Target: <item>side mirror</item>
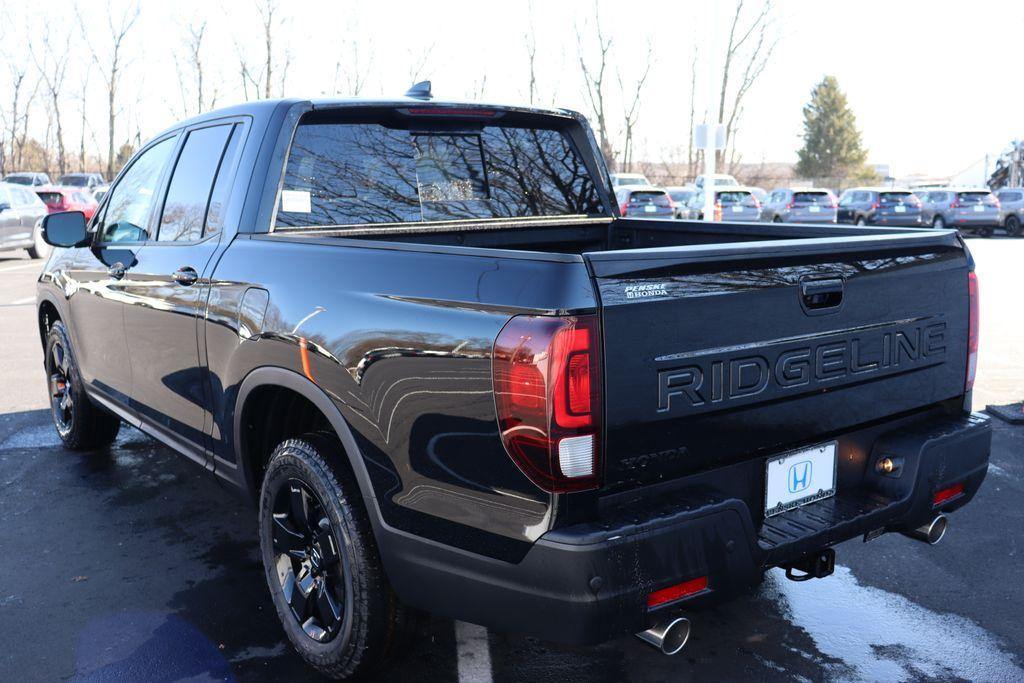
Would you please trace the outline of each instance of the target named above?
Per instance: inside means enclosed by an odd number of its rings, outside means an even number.
[[[85,216],[80,210],[50,214],[44,217],[42,223],[42,236],[45,242],[53,246],[62,247],[73,247],[84,246],[88,241]]]
[[[0,201],[0,213],[11,209],[11,205],[9,202],[5,201]]]

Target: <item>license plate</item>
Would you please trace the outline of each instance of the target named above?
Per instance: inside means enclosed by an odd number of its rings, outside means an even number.
[[[816,213],[821,211],[820,207],[816,205],[811,205],[813,206],[808,207],[809,212]]]
[[[742,206],[734,206],[730,208],[733,213],[740,213],[744,210]]]
[[[645,212],[652,213],[657,211],[657,207],[653,205],[647,205],[643,208]]]
[[[984,206],[979,204],[980,205],[975,205],[973,208],[975,212],[982,212],[986,209],[985,208]]]
[[[902,205],[898,205],[894,207],[894,212],[899,213],[905,213],[906,211],[906,207]]]
[[[830,497],[835,495],[837,442],[824,444],[770,458],[766,464],[766,481],[765,516],[773,516],[799,506]]]

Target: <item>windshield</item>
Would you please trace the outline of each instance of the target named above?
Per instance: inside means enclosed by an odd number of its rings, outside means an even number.
[[[63,198],[60,192],[39,192],[37,194],[42,201],[47,204],[59,204],[63,203]]]
[[[59,177],[58,184],[68,186],[83,187],[88,185],[88,177],[79,175],[67,175]]]
[[[805,204],[828,205],[832,204],[832,197],[826,192],[795,192],[793,198],[793,202],[797,204]]]
[[[471,133],[424,129],[410,130],[390,128],[374,123],[299,123],[291,146],[277,217],[278,227],[298,227],[473,219],[577,215],[603,212],[596,189],[581,157],[564,134],[556,130],[487,126]]]
[[[4,182],[13,184],[22,185],[32,185],[33,179],[31,176],[17,175],[18,176],[12,175],[4,178]]]

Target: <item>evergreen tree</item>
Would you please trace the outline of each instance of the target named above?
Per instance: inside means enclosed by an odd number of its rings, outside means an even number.
[[[856,126],[856,119],[836,78],[832,76],[827,76],[812,89],[810,102],[803,107],[804,131],[804,145],[798,152],[797,174],[805,178],[840,179],[862,172],[867,156],[867,151],[862,144],[860,133]]]

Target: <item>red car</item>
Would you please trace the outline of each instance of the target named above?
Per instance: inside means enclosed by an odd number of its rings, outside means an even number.
[[[37,195],[46,205],[49,213],[53,213],[69,211],[80,211],[84,213],[86,220],[90,220],[95,212],[98,205],[91,195],[78,188],[53,186],[45,186],[33,189]]]

